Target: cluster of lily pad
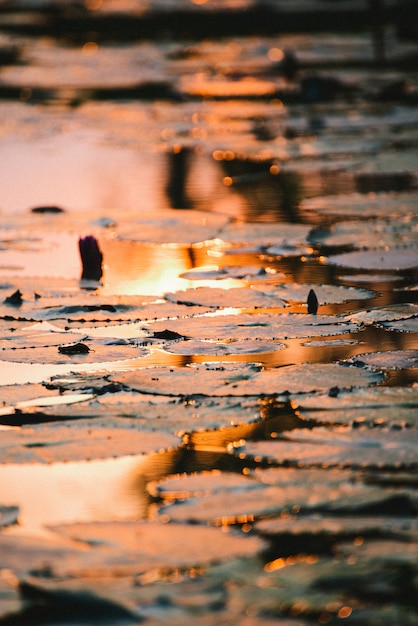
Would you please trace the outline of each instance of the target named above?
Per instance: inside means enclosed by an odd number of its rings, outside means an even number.
[[[56,45],[53,59],[46,40],[15,39],[26,55],[17,65],[3,68],[4,88],[17,89],[16,118],[4,115],[3,135],[51,131],[51,116],[62,133],[70,125],[101,135],[100,152],[110,143],[136,152],[162,145],[167,154],[177,154],[181,143],[198,162],[204,152],[205,179],[221,173],[221,191],[184,188],[179,200],[196,204],[195,210],[140,208],[112,211],[111,217],[46,206],[6,218],[0,236],[1,487],[0,516],[0,625],[125,624],[222,624],[302,626],[309,624],[417,624],[417,447],[418,367],[416,281],[418,262],[415,170],[417,113],[408,103],[416,98],[416,77],[404,87],[393,85],[392,72],[409,45],[401,41],[379,73],[366,67],[364,34],[341,39],[324,34],[312,39],[299,35],[282,39],[298,49],[302,72],[296,84],[284,76],[276,40],[244,37],[231,43],[203,40],[187,47],[175,42],[85,47],[82,58],[72,46]],[[141,267],[130,295],[107,280],[123,249],[146,257],[181,250],[187,260],[178,271],[178,284],[141,296]],[[317,66],[335,69],[336,57],[346,65],[348,54],[358,73],[356,90],[350,83],[310,73]],[[81,105],[61,115],[59,110],[26,108],[25,97]],[[375,94],[392,98],[394,91],[402,100],[394,107],[376,104]],[[107,3],[84,2],[82,9],[98,16]],[[48,24],[29,12],[26,27],[45,29]],[[139,56],[145,82],[137,85]],[[75,490],[78,507],[66,511]],[[125,66],[125,83],[120,85],[120,66]],[[349,93],[350,103],[337,100]]]

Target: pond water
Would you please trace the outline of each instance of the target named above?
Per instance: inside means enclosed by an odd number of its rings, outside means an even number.
[[[330,8],[326,2],[264,3],[240,1],[116,2],[109,0],[64,3],[26,1],[0,4],[0,350],[0,551],[0,624],[234,624],[262,624],[389,623],[416,624],[418,339],[417,269],[418,45],[403,19],[413,4],[393,1],[380,2]],[[91,235],[98,243],[102,260],[88,268],[80,253]],[[82,272],[99,269],[99,276],[82,278]]]

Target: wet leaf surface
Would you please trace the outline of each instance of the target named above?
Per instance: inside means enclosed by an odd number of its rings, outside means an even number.
[[[379,270],[388,271],[386,270],[398,271],[418,267],[418,249],[414,247],[404,248],[392,248],[388,250],[384,248],[354,252],[349,252],[330,256],[327,261],[329,264],[347,268],[373,270]]]
[[[246,340],[239,341],[239,340],[226,343],[205,341],[190,340],[186,342],[181,342],[165,347],[166,351],[174,354],[220,356],[226,355],[251,354],[260,354],[273,352],[285,348],[284,344],[277,342],[266,342]]]
[[[396,351],[392,351],[363,354],[356,356],[348,362],[362,367],[363,365],[377,369],[390,370],[396,369],[413,368],[418,367],[418,350],[407,350],[405,351],[400,350]]]
[[[65,422],[42,425],[25,426],[20,429],[10,428],[3,431],[1,445],[3,452],[2,457],[9,463],[26,463],[33,462],[48,463],[131,455],[144,454],[155,452],[165,449],[177,447],[180,442],[178,438],[167,433],[155,432],[141,428],[134,419],[108,418],[89,420],[78,419],[70,422]]]
[[[383,379],[382,375],[377,372],[367,371],[356,368],[349,368],[336,364],[305,364],[265,370],[256,365],[226,365],[219,363],[214,366],[197,365],[188,368],[168,367],[157,367],[119,374],[113,377],[113,380],[142,393],[187,396],[191,394],[222,396],[251,395],[265,395],[291,393],[304,393],[315,390],[321,391],[336,387],[347,388],[368,385]]]
[[[173,294],[165,294],[166,299],[182,304],[186,303],[189,304],[208,306],[216,308],[241,308],[246,309],[269,308],[283,308],[287,305],[281,298],[271,293],[263,293],[259,290],[256,291],[247,289],[233,288],[226,290],[214,288],[207,288],[202,287],[182,292],[179,291]]]
[[[306,302],[312,289],[316,295],[319,304],[338,303],[353,300],[359,300],[371,298],[374,294],[370,290],[364,289],[358,289],[351,287],[346,287],[338,285],[304,284],[290,283],[285,284],[280,284],[271,289],[271,292],[287,301],[302,302]],[[259,290],[259,287],[254,288]]]
[[[322,336],[328,336],[358,331],[359,327],[354,323],[350,322],[343,317],[328,315],[320,315],[312,316],[308,314],[268,314],[262,313],[256,314],[242,313],[239,317],[238,324],[236,315],[221,315],[210,317],[194,317],[187,321],[187,333],[190,338],[211,340],[270,340]],[[169,324],[170,330],[178,332],[185,327],[184,320],[170,320]],[[146,325],[149,331],[162,330],[164,325],[161,321]]]
[[[80,543],[98,547],[100,551],[106,551],[114,555],[120,553],[133,564],[135,559],[138,563],[137,570],[146,569],[140,564],[143,557],[149,568],[180,567],[190,567],[219,561],[220,554],[227,559],[254,554],[263,548],[263,541],[256,537],[247,537],[232,532],[223,534],[221,530],[208,527],[178,524],[166,524],[158,522],[126,521],[122,522],[53,526],[53,531]]]
[[[385,4],[385,23],[379,23],[378,2],[360,6],[302,0],[296,3],[222,2],[113,1],[68,3],[48,1],[4,3],[0,10],[0,129],[2,226],[0,230],[0,408],[2,460],[0,467],[0,623],[15,626],[80,624],[289,625],[353,623],[367,626],[417,623],[416,335],[418,315],[416,301],[417,238],[416,189],[418,145],[416,12],[413,3]],[[96,273],[86,275],[79,242],[97,242]]]
[[[288,464],[295,466],[345,467],[362,468],[388,468],[395,469],[408,468],[412,469],[416,468],[416,457],[414,453],[415,441],[417,437],[417,431],[408,429],[399,431],[387,429],[372,430],[366,429],[354,430],[341,427],[330,430],[323,428],[317,428],[313,430],[300,430],[294,433],[290,433],[284,440],[278,441],[253,442],[245,444],[242,454],[246,457],[256,457],[279,465]]]

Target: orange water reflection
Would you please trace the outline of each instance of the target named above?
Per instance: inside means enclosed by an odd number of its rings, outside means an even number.
[[[84,462],[56,463],[49,465],[34,464],[26,465],[17,465],[13,464],[0,466],[0,503],[19,504],[19,516],[20,526],[12,527],[7,531],[19,534],[44,535],[49,533],[47,525],[76,521],[94,521],[144,516],[146,505],[145,497],[135,485],[135,475],[139,472],[145,457],[132,457]]]
[[[105,262],[105,272],[102,292],[106,294],[140,295],[161,295],[167,292],[184,289],[188,282],[178,277],[181,273],[193,267],[189,247],[162,246],[139,244],[134,242],[105,239],[101,241]]]

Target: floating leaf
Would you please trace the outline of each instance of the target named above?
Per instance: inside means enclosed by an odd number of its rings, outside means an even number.
[[[210,522],[220,525],[252,522],[255,519],[273,515],[278,515],[286,511],[310,510],[328,506],[331,502],[342,503],[356,495],[368,499],[380,491],[364,485],[347,481],[347,473],[342,472],[331,475],[323,470],[295,470],[290,468],[280,470],[273,479],[269,476],[263,482],[263,472],[254,472],[252,479],[243,476],[225,477],[223,484],[216,480],[216,476],[205,474],[178,479],[177,493],[183,501],[163,506],[160,512],[178,522]],[[163,496],[178,498],[170,489],[171,482],[168,482],[168,493],[162,492]],[[159,487],[164,490],[164,483]]]
[[[358,216],[363,218],[376,217],[389,217],[409,215],[415,216],[417,196],[416,192],[400,193],[388,193],[368,194],[358,193],[335,195],[330,195],[312,198],[305,198],[302,202],[302,206],[305,210],[318,212],[327,215],[327,214],[351,217]]]
[[[182,500],[193,497],[205,497],[209,494],[215,493],[219,491],[228,491],[257,489],[260,483],[239,473],[213,471],[180,476],[164,480],[158,483],[152,483],[147,486],[148,490],[153,497],[158,497],[168,500]]]
[[[212,266],[208,267],[204,266],[195,268],[182,273],[179,277],[189,280],[223,280],[227,279],[246,280],[267,280],[270,278],[276,280],[280,280],[284,278],[284,274],[278,273],[268,268],[256,266],[241,266],[235,265],[222,267]]]
[[[410,303],[406,303],[402,304],[396,304],[383,306],[355,312],[346,316],[352,322],[363,324],[370,324],[391,321],[404,320],[418,315],[418,305]]]
[[[179,439],[173,435],[166,433],[154,433],[149,430],[144,430],[134,419],[110,418],[89,420],[84,419],[40,425],[24,426],[20,429],[11,428],[3,431],[1,441],[2,458],[9,463],[26,463],[35,462],[46,463],[118,456],[145,454],[175,447],[179,444]]]
[[[291,401],[292,406],[297,409],[312,411],[325,409],[332,411],[348,408],[358,408],[360,409],[390,407],[418,407],[418,387],[384,387],[380,386],[367,389],[357,389],[349,391],[338,390],[336,394],[324,394],[306,395],[296,398]]]
[[[412,430],[393,431],[385,429],[373,430],[351,430],[340,426],[331,431],[324,428],[318,428],[311,430],[299,430],[294,435],[290,433],[285,440],[247,443],[240,455],[245,458],[255,458],[268,461],[279,465],[288,464],[295,466],[374,468],[390,468],[395,469],[408,468],[413,469],[417,467],[416,452],[416,446],[418,442],[418,431]]]
[[[307,237],[310,229],[309,225],[280,222],[282,223],[269,223],[229,224],[223,228],[218,236],[222,241],[236,245],[247,246],[250,244],[265,247],[276,245],[307,245]]]
[[[263,293],[259,290],[255,290],[240,288],[223,289],[217,288],[200,287],[193,289],[165,294],[165,298],[171,301],[181,304],[191,304],[217,308],[241,308],[246,309],[269,308],[282,308],[287,305],[281,298],[271,293]]]
[[[283,258],[298,257],[312,255],[313,249],[306,246],[299,245],[281,244],[270,246],[266,249],[266,254]]]
[[[408,218],[402,217],[401,219],[381,220],[355,220],[341,221],[334,225],[330,230],[326,229],[321,229],[312,231],[309,238],[312,243],[330,246],[352,246],[357,249],[409,246],[415,245],[416,239],[416,232],[417,225],[416,216]]]
[[[337,517],[314,514],[303,516],[291,516],[287,518],[278,518],[270,520],[260,520],[255,526],[255,530],[263,536],[287,541],[291,540],[303,551],[307,549],[313,550],[318,549],[321,543],[328,547],[338,542],[345,541],[359,537],[380,537],[385,535],[392,536],[396,533],[407,538],[411,534],[416,535],[418,531],[418,522],[416,518],[375,516],[371,517],[356,516],[351,518],[346,515]]]
[[[348,388],[358,386],[367,386],[383,379],[380,373],[334,364],[307,364],[264,370],[251,364],[235,365],[218,363],[213,367],[198,365],[184,368],[178,367],[154,367],[114,375],[112,379],[140,392],[154,394],[189,396],[195,394],[223,396],[295,393],[304,393],[314,390],[328,390],[333,387]]]
[[[276,295],[282,298],[286,301],[291,301],[305,303],[311,290],[315,293],[320,304],[337,303],[353,300],[367,299],[373,297],[374,293],[370,290],[360,289],[338,285],[310,284],[296,283],[282,283],[274,286],[274,290],[268,292]],[[255,289],[260,289],[259,286],[252,287]]]
[[[129,555],[132,564],[136,559],[137,563],[152,563],[154,568],[172,567],[176,568],[197,566],[238,557],[242,557],[257,554],[264,546],[264,542],[257,537],[248,537],[231,532],[225,533],[218,529],[208,527],[179,524],[166,524],[159,522],[128,521],[124,522],[111,522],[58,525],[53,526],[52,530],[74,540],[92,545],[100,545],[101,552],[105,549],[115,557]]]
[[[376,270],[381,270],[385,271],[389,270],[396,271],[418,267],[418,248],[414,247],[396,248],[394,247],[389,250],[384,248],[350,252],[340,254],[327,257],[327,263],[344,267],[357,269]]]
[[[386,351],[357,355],[347,361],[349,364],[364,365],[374,368],[387,370],[413,368],[418,368],[418,350],[396,350],[394,351]]]
[[[168,326],[171,331],[183,333],[192,338],[210,340],[269,340],[338,335],[357,331],[360,327],[352,322],[347,321],[344,317],[340,317],[329,315],[321,315],[313,316],[306,314],[258,314],[242,313],[238,315],[221,315],[193,317],[187,320],[170,320],[169,325],[165,322],[148,323],[146,327],[152,332],[163,330]]]
[[[101,386],[87,379],[83,384],[84,388],[96,391],[98,396],[87,393],[76,394],[72,393],[52,397],[50,402],[41,398],[0,408],[0,423],[14,425],[53,421],[71,420],[85,418],[134,418],[138,427],[155,432],[171,433],[181,436],[187,435],[188,443],[195,443],[198,433],[208,446],[213,439],[213,445],[220,447],[244,436],[242,425],[257,423],[262,420],[263,405],[256,398],[234,397],[201,398],[192,400],[174,399],[168,396],[151,396],[128,392],[106,393],[106,389],[115,385],[102,380]],[[80,403],[77,407],[77,411],[70,405],[78,401]],[[57,388],[64,384],[62,379],[57,382]],[[208,431],[213,431],[211,436]]]
[[[401,320],[384,322],[380,322],[379,325],[389,330],[414,333],[418,332],[418,316],[415,317]]]
[[[258,354],[269,353],[284,349],[285,345],[276,341],[267,342],[246,340],[231,341],[227,343],[205,341],[191,340],[168,345],[165,347],[165,351],[175,354],[192,355],[224,356],[228,355],[249,354]]]
[[[374,284],[379,283],[384,283],[394,281],[398,281],[402,279],[402,277],[394,274],[390,275],[378,274],[366,273],[368,274],[349,274],[338,276],[339,280],[347,282],[370,283]]]

